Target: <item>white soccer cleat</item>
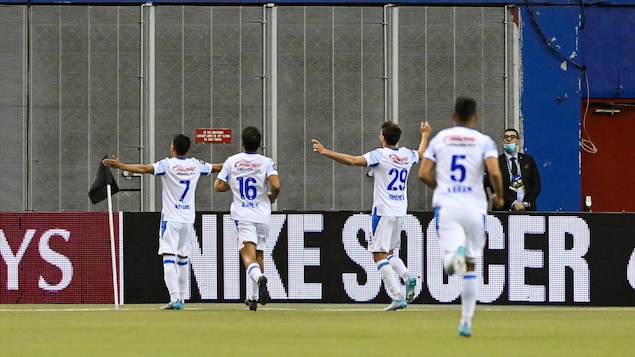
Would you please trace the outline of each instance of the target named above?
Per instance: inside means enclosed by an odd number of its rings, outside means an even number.
[[[384,311],[393,311],[406,308],[407,306],[407,304],[405,300],[403,299],[399,300],[393,300],[390,305],[385,308],[384,307]]]

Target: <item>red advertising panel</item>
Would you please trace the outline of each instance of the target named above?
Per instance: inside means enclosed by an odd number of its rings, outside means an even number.
[[[92,213],[0,213],[0,254],[3,262],[0,266],[0,303],[112,303],[114,299],[108,212],[94,212]],[[119,252],[119,212],[114,217],[116,252]]]
[[[195,143],[204,143],[219,144],[217,143],[227,144],[231,143],[232,136],[231,129],[227,128],[197,128],[195,134]]]

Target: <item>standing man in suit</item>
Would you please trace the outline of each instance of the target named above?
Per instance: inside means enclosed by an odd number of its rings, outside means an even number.
[[[498,159],[500,170],[503,175],[504,203],[503,207],[493,209],[501,211],[536,211],[536,201],[541,189],[541,181],[538,169],[535,161],[532,156],[518,152],[519,146],[519,135],[516,129],[510,128],[505,130],[503,137],[503,145],[504,153],[500,155]],[[486,184],[490,181],[486,178],[485,182]]]

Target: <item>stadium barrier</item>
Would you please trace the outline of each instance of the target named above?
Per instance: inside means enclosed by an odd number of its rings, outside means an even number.
[[[487,215],[488,240],[484,256],[477,261],[479,302],[487,304],[519,304],[613,306],[635,306],[635,214],[560,213],[508,214]],[[113,303],[107,213],[0,213],[0,250],[4,263],[0,269],[1,282],[0,301],[6,303]],[[265,270],[274,302],[384,303],[389,301],[371,256],[365,249],[369,238],[370,214],[355,212],[289,212],[272,215],[268,249],[265,253]],[[245,274],[238,255],[234,224],[226,212],[199,212],[197,218],[191,256],[189,302],[239,302],[245,298]],[[166,300],[161,258],[156,255],[160,213],[118,213],[115,218],[121,294],[123,303],[160,303]],[[417,284],[415,303],[458,303],[461,278],[445,276],[442,270],[434,218],[429,212],[412,212],[406,217],[400,255],[413,273],[420,277]]]
[[[0,303],[112,303],[114,299],[108,213],[85,213],[0,213],[0,253],[4,264],[0,264]],[[121,249],[122,231],[120,226],[122,213],[116,213],[114,217],[116,251],[122,258]],[[121,269],[118,274],[121,280]]]

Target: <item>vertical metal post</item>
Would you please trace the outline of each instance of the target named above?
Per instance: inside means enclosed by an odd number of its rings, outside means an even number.
[[[398,29],[399,24],[398,7],[392,4],[384,5],[384,18],[383,22],[384,30],[384,98],[384,112],[385,120],[391,120],[398,124],[398,111],[399,99],[398,86],[399,84],[398,77],[399,34]]]
[[[23,186],[23,195],[24,199],[23,208],[26,211],[33,211],[32,200],[32,187],[33,183],[32,174],[32,150],[33,142],[32,127],[33,109],[31,104],[32,92],[32,43],[31,39],[32,27],[32,5],[27,5],[25,9],[24,18],[24,26],[23,49],[26,60],[24,64],[25,67],[24,72],[25,87],[23,99],[23,103],[26,109],[26,118],[23,111],[23,118],[25,125],[23,132],[23,141],[25,143],[23,158],[24,167],[23,172],[25,178]]]
[[[391,107],[391,120],[398,124],[399,120],[398,114],[399,104],[399,77],[398,79],[399,64],[399,9],[396,5],[390,8],[391,12],[390,22],[391,40],[391,49],[390,53],[391,67],[390,75]]]
[[[277,49],[277,8],[274,3],[269,3],[263,6],[263,112],[263,122],[262,126],[263,134],[263,152],[277,162],[278,151],[277,148]],[[273,211],[279,209],[276,201],[272,206]]]
[[[141,4],[140,11],[140,60],[139,67],[140,65],[139,74],[139,144],[138,148],[139,152],[139,162],[144,163],[144,143],[145,131],[144,129],[145,121],[145,47],[146,43],[145,38],[145,7],[152,6],[152,3]],[[144,179],[143,176],[140,180],[140,192],[139,203],[140,211],[144,212]]]
[[[504,19],[503,23],[504,29],[504,59],[505,57],[504,66],[504,74],[503,78],[504,82],[504,122],[505,128],[508,128],[509,116],[509,102],[508,98],[509,92],[509,80],[508,82],[509,76],[508,54],[509,42],[509,25],[508,17],[509,7],[507,4],[504,8]]]
[[[155,162],[155,97],[156,93],[155,88],[155,33],[155,7],[150,4],[147,6],[148,10],[147,44],[148,48],[147,55],[146,81],[147,109],[147,130],[146,161],[150,163]],[[147,180],[147,189],[144,196],[146,203],[146,210],[151,211],[155,211],[155,179],[152,175],[142,178]]]

